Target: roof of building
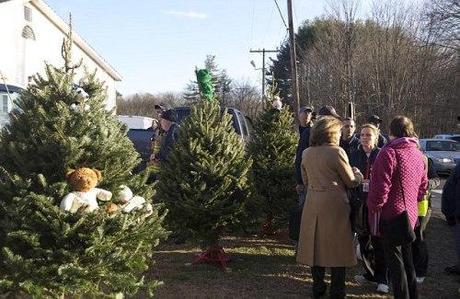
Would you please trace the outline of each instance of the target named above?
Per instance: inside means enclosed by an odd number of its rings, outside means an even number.
[[[3,85],[0,81],[0,92],[18,93],[19,92],[23,89],[17,86],[4,84]]]
[[[73,30],[72,35],[74,44],[75,44],[85,53],[102,69],[106,72],[116,81],[121,81],[122,78],[120,74],[100,55],[81,37]],[[69,25],[63,20],[53,11],[51,7],[46,4],[44,0],[26,0],[25,3],[27,2],[30,3],[40,11],[59,29],[65,34],[69,31]],[[0,4],[2,2],[10,1],[12,0],[0,0]]]

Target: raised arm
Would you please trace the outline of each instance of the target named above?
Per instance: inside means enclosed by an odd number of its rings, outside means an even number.
[[[349,163],[348,158],[346,153],[342,148],[338,148],[338,157],[336,167],[338,173],[340,177],[344,183],[348,188],[353,188],[358,186],[362,181],[362,177],[358,176],[355,175]]]
[[[109,201],[111,199],[112,195],[113,194],[109,191],[103,189],[97,188],[95,188],[96,192],[96,198],[102,201]]]

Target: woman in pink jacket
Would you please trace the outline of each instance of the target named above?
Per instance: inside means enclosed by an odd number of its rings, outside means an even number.
[[[418,217],[418,208],[417,203],[425,193],[428,181],[422,154],[418,149],[418,143],[412,122],[409,118],[402,116],[395,116],[390,125],[390,141],[382,148],[373,165],[368,198],[369,220],[372,231],[379,236],[379,222],[392,219],[407,210],[411,226],[415,228]],[[383,233],[384,252],[386,261],[389,268],[395,299],[403,298],[418,299],[416,277],[412,259],[411,244],[396,246],[390,243]]]

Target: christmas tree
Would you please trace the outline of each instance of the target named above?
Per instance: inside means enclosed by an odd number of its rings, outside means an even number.
[[[235,132],[231,124],[231,116],[220,108],[217,101],[211,98],[213,94],[208,87],[204,88],[209,82],[209,72],[201,70],[197,72],[201,94],[203,100],[191,109],[191,114],[180,127],[178,139],[168,161],[162,167],[159,174],[160,179],[158,185],[158,198],[165,203],[169,211],[167,219],[172,231],[185,233],[188,237],[210,247],[208,251],[203,254],[200,261],[215,261],[225,265],[226,259],[218,243],[220,238],[225,231],[239,222],[245,210],[245,202],[249,193],[248,174],[252,161],[246,157],[243,141]]]
[[[251,141],[249,145],[249,152],[254,162],[252,168],[258,204],[263,212],[265,220],[263,229],[265,233],[272,233],[275,227],[273,225],[277,222],[287,219],[287,214],[290,208],[295,202],[297,196],[295,192],[295,181],[293,171],[293,164],[297,142],[296,132],[294,131],[292,114],[286,106],[279,110],[272,107],[272,103],[275,99],[274,88],[270,88],[268,98],[263,113],[259,115],[255,122]]]
[[[138,195],[150,202],[153,195],[153,187],[145,184],[147,175],[132,175],[131,171],[141,160],[126,135],[126,130],[105,107],[106,94],[102,83],[96,80],[95,73],[85,75],[76,89],[76,65],[71,65],[71,34],[63,44],[64,67],[59,68],[46,64],[45,76],[36,76],[33,83],[22,93],[16,103],[18,108],[11,116],[11,122],[0,133],[0,293],[7,292],[13,295],[25,293],[37,298],[67,296],[113,296],[120,293],[133,294],[141,290],[151,294],[159,282],[144,280],[144,273],[152,263],[152,250],[159,240],[167,235],[161,225],[165,214],[158,206],[153,206],[153,214],[147,218],[143,210],[129,213],[109,213],[104,207],[92,212],[69,213],[61,210],[59,206],[64,196],[72,191],[66,180],[66,172],[70,169],[86,166],[100,170],[103,177],[100,187],[115,193],[119,185],[127,185]]]
[[[225,106],[228,101],[230,100],[230,96],[232,81],[229,77],[225,69],[220,69],[216,61],[216,55],[207,55],[204,64],[206,70],[210,73],[212,80],[212,86],[214,91],[215,97],[222,106]],[[202,89],[198,85],[199,80],[195,81],[192,81],[188,83],[183,95],[186,102],[190,104],[195,104],[199,103],[202,97]]]

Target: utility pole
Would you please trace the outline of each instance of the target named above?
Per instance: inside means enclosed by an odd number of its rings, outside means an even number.
[[[290,57],[291,71],[292,95],[294,100],[293,107],[297,116],[300,106],[299,91],[298,89],[297,62],[295,36],[293,24],[292,7],[292,0],[287,0],[288,17],[288,21],[290,40]]]
[[[262,53],[262,93],[262,97],[265,98],[265,54],[268,53],[272,53],[279,52],[279,50],[267,50],[264,48],[262,49],[254,50],[250,49],[250,53]],[[255,67],[254,63],[253,66]]]

